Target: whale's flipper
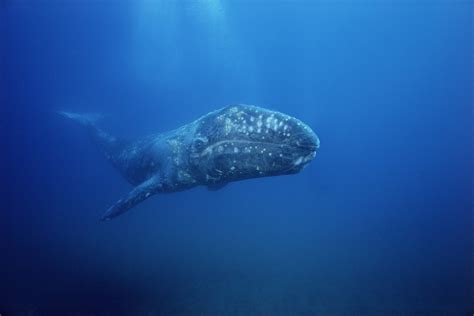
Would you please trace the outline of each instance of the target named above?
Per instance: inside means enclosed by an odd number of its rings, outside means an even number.
[[[124,213],[149,197],[161,191],[162,185],[159,175],[155,175],[141,184],[137,186],[130,192],[126,196],[122,198],[114,205],[108,209],[102,217],[101,220],[109,220]]]

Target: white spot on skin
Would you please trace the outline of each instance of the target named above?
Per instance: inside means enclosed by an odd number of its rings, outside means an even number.
[[[150,191],[149,193],[148,191],[145,196],[147,198],[151,195]]]
[[[248,132],[253,132],[254,128],[251,126],[249,126],[248,130],[250,131]]]
[[[238,153],[239,151],[240,150],[236,147],[234,147],[234,153]]]
[[[266,118],[265,123],[266,127],[269,128],[270,128],[273,120],[273,118],[274,117],[270,116]]]
[[[296,166],[300,165],[303,161],[303,157],[300,157],[294,161],[294,165]]]
[[[231,120],[228,118],[225,119],[224,131],[227,135],[228,134],[231,132],[232,128],[233,125]]]
[[[270,153],[268,153],[269,156],[273,156],[272,155],[271,151]]]
[[[277,122],[279,121],[275,120],[273,126],[273,130],[276,131],[277,131],[278,127],[278,126]]]
[[[311,153],[313,154],[308,155],[305,157],[303,162],[305,163],[311,160],[316,156],[316,152]]]

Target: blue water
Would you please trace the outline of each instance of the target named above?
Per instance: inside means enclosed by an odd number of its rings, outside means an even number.
[[[386,0],[322,1],[244,0],[66,1],[0,0],[0,105],[1,115],[0,315],[457,315],[470,315],[474,312],[473,277],[473,37],[473,2],[468,0]],[[200,187],[189,191],[152,197],[118,219],[106,223],[97,221],[106,209],[132,188],[93,145],[83,128],[54,114],[55,110],[104,113],[100,126],[115,135],[129,139],[174,128],[232,102],[254,104],[289,113],[309,124],[322,140],[316,159],[298,175],[235,182],[214,193]]]

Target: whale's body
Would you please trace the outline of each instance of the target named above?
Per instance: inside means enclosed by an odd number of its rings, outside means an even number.
[[[108,159],[135,188],[108,210],[101,219],[108,220],[125,212],[152,195],[159,193],[182,191],[202,184],[212,189],[218,189],[229,182],[253,178],[291,174],[299,172],[314,158],[319,147],[319,140],[315,133],[305,124],[297,119],[282,113],[259,107],[239,104],[230,106],[211,112],[188,124],[169,132],[156,134],[131,142],[125,142],[117,139],[100,130],[94,123],[97,117],[89,115],[82,115],[66,112],[60,112],[65,116],[88,126],[94,139],[102,148]]]

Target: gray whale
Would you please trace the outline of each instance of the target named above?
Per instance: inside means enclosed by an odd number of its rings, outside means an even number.
[[[283,113],[251,105],[238,104],[228,106],[209,113],[190,123],[169,132],[154,134],[132,142],[117,139],[97,127],[96,122],[100,116],[95,114],[79,114],[68,112],[59,112],[64,116],[78,122],[87,127],[94,141],[101,147],[107,158],[134,188],[105,212],[101,219],[109,220],[127,211],[150,196],[160,193],[183,191],[202,184],[212,190],[218,189],[233,181],[263,177],[294,174],[302,170],[315,156],[320,144],[319,139],[312,129],[299,120]]]

